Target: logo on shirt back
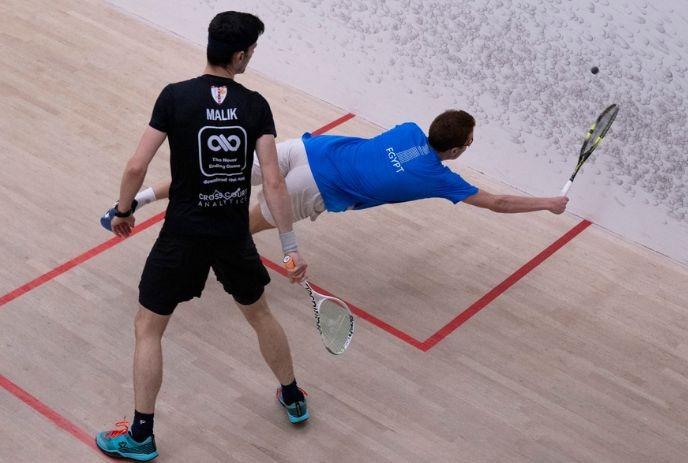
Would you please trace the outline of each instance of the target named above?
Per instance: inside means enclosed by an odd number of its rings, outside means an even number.
[[[392,166],[396,169],[396,173],[405,171],[402,165],[415,159],[418,157],[426,155],[430,153],[430,150],[427,144],[419,146],[413,146],[410,148],[397,153],[392,146],[386,149],[387,156]]]
[[[216,102],[218,104],[222,104],[226,98],[227,94],[227,87],[225,86],[211,86],[211,94],[213,98]]]
[[[248,137],[244,128],[240,126],[205,126],[198,131],[198,158],[202,184],[198,203],[199,207],[208,208],[223,207],[229,204],[248,204],[249,192],[247,178],[250,172],[248,150]]]
[[[386,150],[387,156],[396,173],[403,172],[404,170],[393,147],[388,147]]]
[[[198,132],[198,146],[199,166],[204,177],[215,177],[219,179],[213,182],[203,181],[207,184],[219,181],[225,183],[234,182],[227,177],[239,177],[243,179],[247,172],[247,163],[248,155],[247,150],[248,140],[246,131],[240,126],[205,126]]]

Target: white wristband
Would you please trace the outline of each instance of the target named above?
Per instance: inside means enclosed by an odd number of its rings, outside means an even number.
[[[279,234],[280,240],[282,245],[282,249],[284,254],[291,252],[297,251],[298,247],[295,233],[293,230],[288,232]]]

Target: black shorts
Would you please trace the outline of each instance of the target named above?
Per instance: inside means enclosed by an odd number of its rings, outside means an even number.
[[[149,255],[144,268],[139,286],[139,301],[142,306],[160,315],[170,315],[179,303],[201,296],[211,267],[214,271],[217,279],[223,286],[226,292],[232,295],[238,304],[247,305],[255,303],[262,295],[265,287],[271,280],[261,261],[251,237],[239,242],[225,239],[213,238],[182,237],[162,231]]]

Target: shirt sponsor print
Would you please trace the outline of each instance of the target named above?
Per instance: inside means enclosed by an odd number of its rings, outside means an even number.
[[[247,135],[245,130],[239,126],[220,127],[216,126],[205,126],[198,131],[198,146],[199,164],[202,174],[206,177],[221,177],[244,176],[247,165]]]
[[[247,150],[247,135],[245,130],[239,126],[220,127],[216,126],[205,126],[198,131],[198,146],[199,166],[202,176],[202,185],[215,189],[211,193],[205,192],[199,193],[199,207],[220,207],[230,204],[243,204],[248,202],[248,189],[242,185],[246,180],[248,167]]]
[[[243,204],[248,202],[248,189],[239,187],[235,189],[236,190],[224,192],[217,190],[210,194],[199,193],[199,201],[198,205],[201,207],[220,207],[229,204]]]

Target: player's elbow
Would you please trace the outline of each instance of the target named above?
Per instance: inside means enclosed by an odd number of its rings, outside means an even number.
[[[268,190],[277,192],[283,190],[285,186],[284,178],[278,175],[274,176],[264,175],[262,183],[263,185],[263,189],[267,191]]]
[[[508,206],[508,201],[504,196],[494,195],[483,191],[479,191],[474,195],[470,196],[464,200],[467,204],[497,212],[505,212],[505,210]]]
[[[125,176],[134,177],[140,177],[145,176],[148,166],[136,161],[135,159],[130,159],[125,168],[125,173],[124,171]]]
[[[498,213],[505,213],[509,212],[510,208],[510,204],[508,199],[504,196],[494,196],[492,203],[489,208],[491,210]]]

